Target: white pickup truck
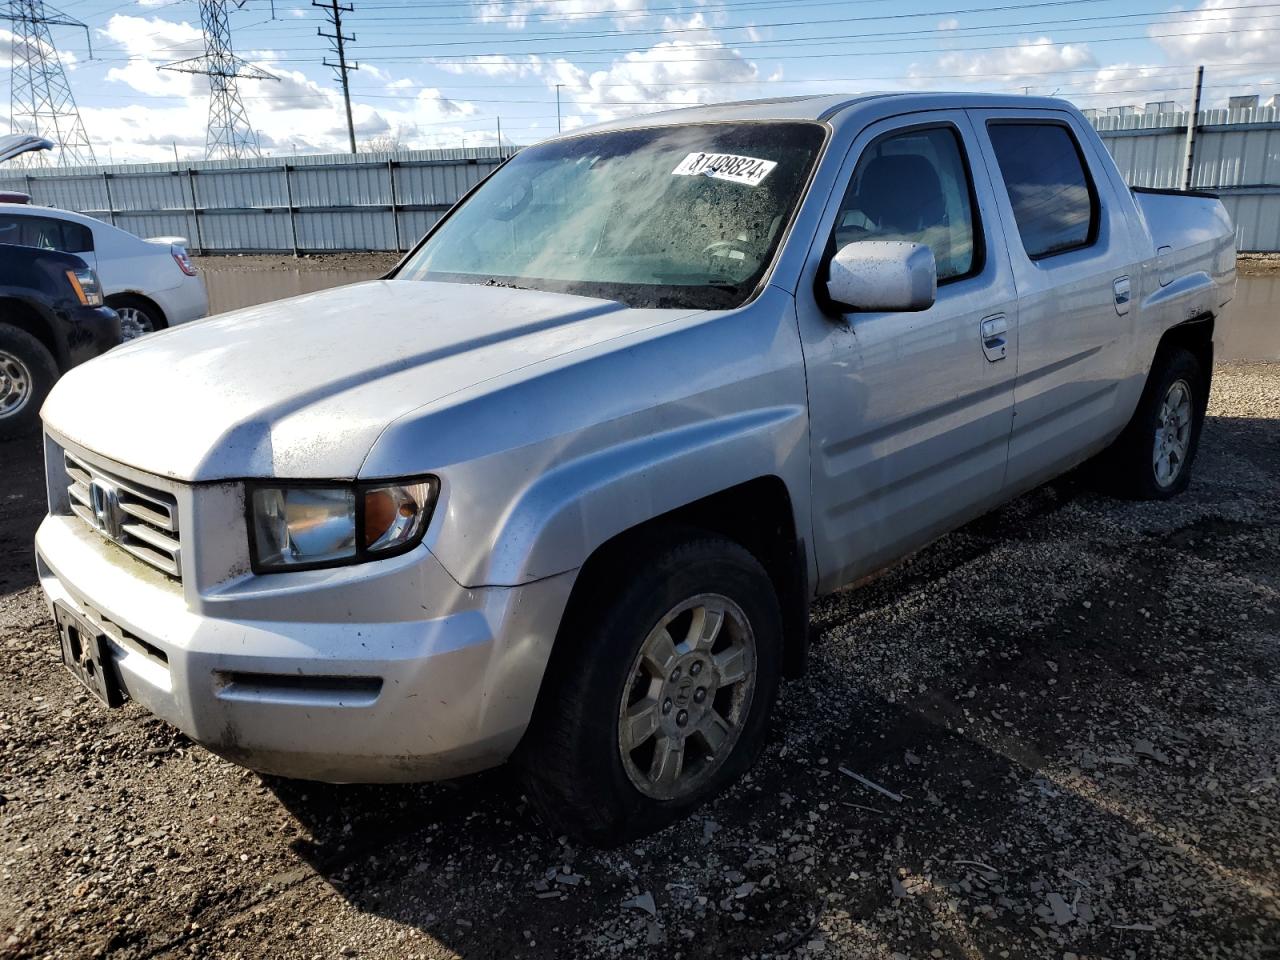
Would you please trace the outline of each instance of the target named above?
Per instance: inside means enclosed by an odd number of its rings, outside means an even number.
[[[655,830],[734,781],[759,755],[780,679],[805,665],[809,603],[1095,455],[1122,494],[1166,498],[1187,486],[1210,386],[1214,328],[1234,290],[1233,226],[1216,198],[1129,190],[1090,125],[1067,103],[1043,98],[911,93],[790,98],[652,114],[557,137],[522,151],[460,202],[387,278],[214,317],[124,346],[67,374],[44,406],[50,511],[36,537],[38,568],[70,671],[108,705],[132,699],[218,753],[262,772],[332,781],[407,781],[451,777],[514,760],[540,812],[556,829],[603,844]]]

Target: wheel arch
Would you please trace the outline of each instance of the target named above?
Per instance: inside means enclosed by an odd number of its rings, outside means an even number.
[[[145,309],[152,312],[164,329],[169,326],[168,318],[164,311],[154,299],[140,291],[130,289],[116,292],[106,296],[105,304],[115,310],[118,305],[124,305],[130,301],[135,301]]]
[[[1207,375],[1211,373],[1214,355],[1214,346],[1213,339],[1217,318],[1211,313],[1206,313],[1169,328],[1162,336],[1157,347],[1157,358],[1171,350],[1180,347],[1186,349],[1196,357]]]
[[[51,352],[60,372],[65,371],[69,364],[69,356],[65,342],[58,334],[56,326],[52,321],[41,309],[27,301],[12,297],[0,297],[0,324],[7,324],[22,330],[34,337]]]
[[[586,609],[616,572],[635,562],[635,557],[681,538],[702,533],[717,534],[742,546],[762,564],[774,585],[782,614],[784,631],[783,667],[785,676],[798,677],[805,669],[809,643],[809,607],[810,595],[807,543],[798,529],[790,492],[780,475],[763,475],[698,499],[623,530],[597,546],[577,573],[561,622],[561,634],[572,629],[576,616]],[[552,652],[552,664],[556,659],[556,648],[564,648],[559,634]]]

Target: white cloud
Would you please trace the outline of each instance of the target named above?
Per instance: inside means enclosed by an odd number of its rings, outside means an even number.
[[[285,110],[331,110],[337,106],[339,100],[338,91],[313,81],[300,71],[282,70],[270,63],[257,65],[271,73],[275,80],[251,81],[243,85],[241,94],[255,97],[258,112]]]
[[[473,104],[463,101],[458,101],[447,98],[436,88],[424,88],[418,92],[416,99],[416,107],[425,119],[445,119],[471,115],[477,112]]]
[[[106,75],[107,82],[122,83],[140,93],[151,96],[193,96],[208,89],[207,80],[196,75],[156,69],[162,64],[200,56],[205,52],[201,30],[185,22],[175,22],[156,17],[148,18],[115,14],[99,33],[123,48],[130,60],[126,65],[109,69]]]
[[[31,52],[41,54],[46,57],[56,56],[67,71],[75,70],[79,64],[78,59],[73,51],[67,50],[56,50],[52,47],[41,42],[33,43],[28,39],[23,41],[29,48]],[[7,29],[0,29],[0,68],[7,68],[13,65],[13,54],[15,43],[19,42],[15,34]]]
[[[1055,44],[1047,35],[1034,39],[1023,40],[1009,49],[981,52],[959,50],[947,52],[926,69],[914,64],[908,70],[912,85],[919,87],[938,85],[931,75],[939,74],[949,77],[960,77],[976,82],[1007,82],[1036,76],[1039,84],[1045,75],[1091,66],[1097,62],[1087,44]]]
[[[552,14],[557,20],[583,20],[607,16],[618,18],[621,24],[625,24],[627,20],[645,12],[647,8],[646,0],[517,0],[511,3],[505,3],[500,0],[491,0],[480,5],[476,18],[483,22],[499,22],[511,29],[523,29],[530,16],[546,13]]]
[[[473,56],[465,62],[450,62],[438,64],[439,68],[446,72],[459,75],[470,74],[478,74],[491,77],[523,77],[540,74],[546,62],[536,55],[530,55],[515,57],[499,54]]]
[[[761,90],[753,85],[763,81],[757,66],[720,40],[699,16],[695,16],[689,23],[700,29],[688,38],[661,42],[644,51],[627,53],[605,70],[588,72],[566,60],[557,60],[548,65],[544,73],[548,85],[562,84],[571,102],[582,112],[593,118],[602,120],[669,107],[683,106],[761,95]]]
[[[130,62],[107,70],[107,82],[117,90],[127,91],[135,102],[126,106],[82,106],[82,114],[102,160],[172,161],[175,142],[183,159],[203,158],[208,108],[208,79],[204,76],[157,69],[163,64],[204,54],[202,31],[188,22],[115,14],[99,32],[126,53]],[[303,71],[285,68],[280,60],[288,55],[263,49],[255,52],[253,65],[269,72],[275,80],[240,80],[238,87],[249,118],[266,153],[307,153],[347,150],[348,137],[340,92],[327,75],[318,81]],[[437,88],[419,90],[411,79],[395,80],[381,68],[362,65],[362,72],[403,96],[394,110],[353,99],[352,112],[358,140],[394,136],[404,147],[457,146],[465,135],[471,143],[486,142],[485,135],[467,133],[465,124],[476,112],[475,104],[448,98]]]
[[[956,17],[951,17],[939,21],[936,28],[941,31],[954,31],[960,27],[960,22]]]
[[[1260,16],[1261,12],[1238,8],[1271,6],[1261,0],[1206,0],[1189,15],[1182,15],[1149,28],[1149,34],[1174,62],[1208,62],[1219,61],[1236,63],[1274,61],[1278,43],[1276,21]],[[1186,34],[1178,36],[1159,36],[1162,34]]]

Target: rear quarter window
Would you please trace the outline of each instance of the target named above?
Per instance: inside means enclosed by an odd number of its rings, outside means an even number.
[[[93,234],[90,228],[81,224],[69,221],[62,221],[62,233],[64,245],[63,249],[67,252],[74,253],[90,252],[94,250]]]
[[[1068,127],[1061,123],[993,121],[987,127],[1025,251],[1031,259],[1036,260],[1092,245],[1096,241],[1100,216],[1098,197],[1078,143]]]

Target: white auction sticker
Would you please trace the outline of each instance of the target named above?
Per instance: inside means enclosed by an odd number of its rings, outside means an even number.
[[[701,175],[751,186],[758,186],[777,166],[776,162],[744,156],[728,154],[696,152],[687,155],[672,172],[673,175],[688,176]]]

